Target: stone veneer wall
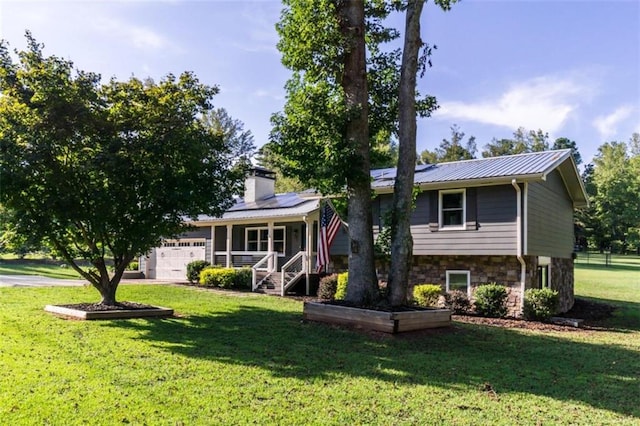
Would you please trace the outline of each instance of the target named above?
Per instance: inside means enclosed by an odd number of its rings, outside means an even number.
[[[575,301],[574,294],[574,260],[571,258],[552,258],[550,266],[551,283],[550,287],[559,292],[559,312],[568,312],[573,306]]]
[[[446,270],[470,270],[470,276],[472,291],[479,285],[494,282],[508,286],[508,316],[519,316],[521,311],[521,296],[520,274],[521,266],[516,256],[502,256],[414,256],[410,271],[410,292],[414,285],[423,283],[438,284],[446,288]],[[560,293],[560,312],[566,312],[573,304],[573,260],[552,258],[551,273],[552,287]],[[525,289],[538,286],[537,256],[524,256],[526,266]],[[348,256],[331,256],[330,272],[342,272],[348,269]],[[377,262],[378,278],[382,281],[386,281],[389,265]]]

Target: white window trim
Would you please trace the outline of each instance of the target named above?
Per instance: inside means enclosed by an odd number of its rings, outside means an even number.
[[[439,193],[438,213],[439,217],[439,230],[466,230],[466,189],[455,189],[453,190],[440,190]],[[462,193],[462,225],[443,225],[443,194],[451,194],[454,193]]]
[[[265,230],[269,232],[269,227],[246,227],[245,232],[244,246],[246,252],[255,253],[267,253],[259,250],[255,251],[250,251],[248,248],[248,235],[249,231],[255,230],[258,234],[258,238],[257,242],[258,244],[258,249],[262,240],[259,239],[260,235],[260,231]],[[278,230],[283,230],[283,237],[282,241],[283,245],[283,252],[278,252],[279,255],[285,255],[286,247],[286,226],[274,226],[272,229],[273,231]]]
[[[450,274],[466,274],[467,278],[467,297],[471,297],[470,273],[470,271],[466,270],[447,270],[446,273],[446,290],[447,292],[451,291],[450,288]]]

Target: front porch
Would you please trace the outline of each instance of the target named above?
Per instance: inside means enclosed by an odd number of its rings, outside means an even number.
[[[207,255],[207,259],[214,265],[232,268],[248,267],[252,269],[252,291],[284,295],[298,284],[303,285],[305,294],[310,294],[312,277],[315,273],[317,234],[318,223],[317,218],[304,217],[300,220],[294,220],[287,222],[268,221],[263,223],[228,223],[224,225],[211,224],[211,251]]]

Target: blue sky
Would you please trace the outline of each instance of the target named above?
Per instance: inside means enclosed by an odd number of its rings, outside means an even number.
[[[640,132],[640,0],[570,1],[483,1],[465,0],[446,13],[438,9],[430,1],[423,14],[423,40],[438,47],[432,58],[433,65],[419,83],[420,91],[437,96],[440,108],[431,118],[419,120],[418,150],[435,149],[443,138],[449,138],[451,125],[457,124],[467,136],[474,135],[479,149],[494,138],[510,137],[518,127],[549,132],[552,141],[557,137],[567,137],[576,141],[584,159],[588,162],[604,141],[628,141],[633,132]],[[45,52],[73,60],[78,68],[101,73],[104,78],[152,77],[157,80],[168,73],[178,74],[186,70],[194,71],[201,81],[221,87],[214,103],[245,123],[245,128],[253,132],[258,147],[268,140],[270,114],[282,110],[285,99],[284,84],[291,73],[281,65],[276,45],[278,37],[274,27],[279,17],[281,4],[274,0],[254,1],[60,1],[0,0],[0,37],[9,41],[12,48],[25,48],[24,31],[30,29],[38,41],[45,44]],[[394,22],[402,29],[403,21],[399,16]]]

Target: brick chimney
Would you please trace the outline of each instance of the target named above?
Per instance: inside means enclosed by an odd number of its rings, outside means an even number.
[[[269,170],[259,167],[255,167],[249,171],[249,174],[245,181],[244,201],[248,203],[266,199],[275,195],[275,173]]]

